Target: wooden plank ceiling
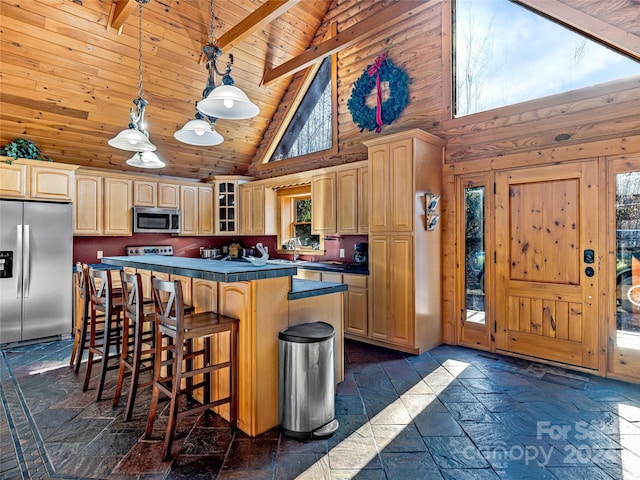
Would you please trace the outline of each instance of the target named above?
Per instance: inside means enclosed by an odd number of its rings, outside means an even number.
[[[558,133],[569,134],[573,143],[615,138],[637,133],[637,78],[612,86],[601,86],[501,110],[499,123],[491,112],[451,120],[447,92],[450,75],[442,35],[448,35],[449,27],[440,23],[451,2],[439,0],[215,0],[215,35],[224,49],[221,68],[231,52],[234,56],[233,79],[260,108],[260,115],[249,120],[219,120],[216,128],[226,141],[215,147],[194,147],[177,142],[172,134],[195,115],[195,102],[201,99],[208,75],[200,52],[208,40],[210,20],[209,0],[150,0],[143,11],[143,88],[148,105],[145,118],[150,137],[168,167],[150,172],[199,180],[215,175],[251,173],[263,177],[366,159],[366,149],[361,142],[378,134],[359,131],[346,107],[353,83],[375,56],[386,50],[413,80],[409,106],[392,126],[385,127],[385,135],[409,128],[421,128],[447,140],[447,163],[462,161],[555,146]],[[131,154],[108,146],[107,141],[128,125],[130,108],[138,92],[138,5],[132,0],[1,0],[0,71],[0,145],[20,136],[39,144],[44,154],[57,161],[100,168],[132,171],[124,162]],[[338,52],[338,154],[270,166],[259,165],[288,111],[295,103],[294,95],[305,73],[299,69],[332,52]],[[640,29],[637,0],[514,0],[635,58],[640,58]],[[325,38],[335,23],[337,34]]]
[[[130,0],[61,0],[54,2],[46,0],[3,0],[0,7],[2,16],[0,141],[2,145],[17,137],[28,138],[40,146],[43,153],[55,161],[116,170],[133,170],[124,163],[132,154],[108,146],[107,141],[128,125],[130,108],[138,93],[138,4]],[[330,5],[330,1],[270,0],[215,0],[215,37],[224,48],[219,67],[223,69],[230,52],[234,58],[232,78],[260,108],[260,115],[249,120],[219,120],[215,129],[226,139],[220,146],[197,147],[179,143],[172,135],[187,121],[194,118],[196,101],[200,100],[207,81],[206,65],[201,60],[202,47],[208,42],[210,23],[210,0],[151,0],[143,9],[143,92],[148,104],[145,117],[150,139],[158,147],[157,154],[168,164],[164,169],[147,171],[172,176],[201,179],[214,175],[244,174],[291,79],[286,75],[267,85],[261,85],[264,72],[297,56],[308,48]]]

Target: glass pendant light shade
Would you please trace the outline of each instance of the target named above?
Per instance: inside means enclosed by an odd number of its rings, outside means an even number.
[[[197,110],[205,115],[221,119],[231,119],[235,120],[248,119],[256,116],[260,111],[258,106],[251,102],[245,93],[240,89],[233,85],[220,85],[212,90],[208,96],[197,104]]]
[[[195,119],[189,121],[179,130],[174,133],[174,137],[181,142],[192,145],[203,146],[210,146],[217,145],[223,142],[223,138],[210,123],[202,119]]]
[[[123,130],[115,137],[109,140],[108,143],[111,146],[122,150],[138,152],[148,152],[155,151],[157,147],[149,141],[149,139],[141,132],[135,128],[129,128],[124,130]]]
[[[138,152],[125,162],[126,164],[133,167],[150,169],[155,168],[162,168],[166,166],[165,162],[164,162],[154,153],[150,151],[144,151],[142,152]]]

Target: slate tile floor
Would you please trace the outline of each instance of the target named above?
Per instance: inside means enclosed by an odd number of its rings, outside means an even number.
[[[95,391],[81,392],[83,368],[77,377],[67,365],[72,342],[68,339],[2,350],[0,362],[0,479],[54,478],[65,479],[295,479],[457,479],[640,479],[640,386],[547,367],[539,364],[457,347],[442,346],[416,357],[354,342],[346,342],[346,380],[339,385],[335,406],[341,429],[329,439],[303,443],[284,437],[275,429],[255,438],[232,432],[224,421],[208,413],[181,423],[173,461],[161,462],[162,421],[157,421],[157,434],[149,441],[141,440],[150,393],[141,394],[132,422],[123,421],[123,406],[112,410],[113,375],[103,402],[93,402]]]

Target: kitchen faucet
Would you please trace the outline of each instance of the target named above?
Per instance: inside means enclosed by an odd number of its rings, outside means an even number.
[[[298,249],[301,245],[300,240],[298,237],[294,237],[289,240],[289,248],[294,250],[293,251],[293,261],[297,261],[299,256],[298,251]]]

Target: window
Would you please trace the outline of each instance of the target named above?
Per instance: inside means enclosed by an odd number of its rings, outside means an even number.
[[[486,324],[485,313],[485,220],[484,216],[485,206],[485,188],[481,186],[473,186],[464,189],[465,215],[465,293],[466,321],[476,323]]]
[[[332,149],[335,140],[334,113],[335,95],[333,57],[327,57],[322,62],[306,91],[298,94],[304,95],[280,138],[277,146],[270,157],[270,162],[280,161]]]
[[[280,209],[280,225],[278,243],[285,249],[289,249],[288,242],[292,239],[297,237],[300,241],[300,252],[306,252],[318,254],[318,250],[323,250],[323,240],[320,235],[312,234],[312,203],[310,186],[306,186],[294,187],[278,190],[279,203]]]
[[[640,63],[529,10],[506,0],[479,1],[475,0],[455,0],[453,52],[454,76],[454,115],[457,117],[628,77],[640,74]]]

